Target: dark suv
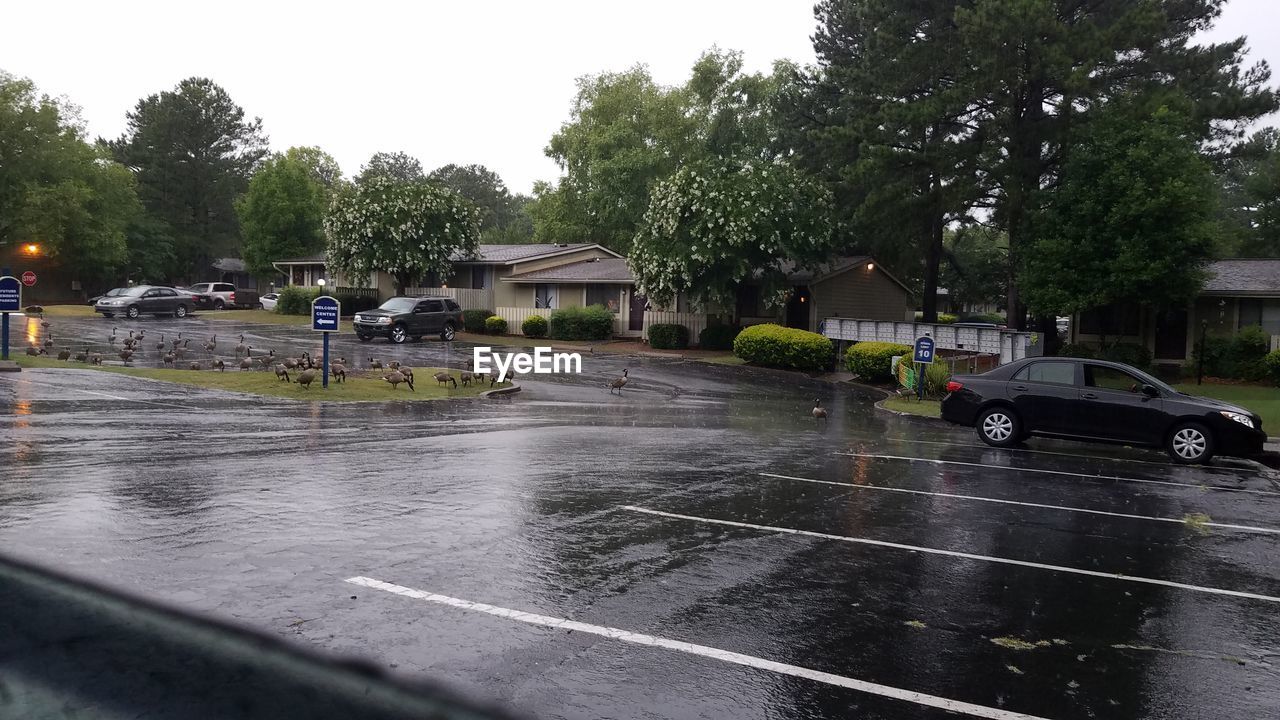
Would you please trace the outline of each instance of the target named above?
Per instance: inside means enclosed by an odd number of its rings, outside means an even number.
[[[396,297],[388,300],[375,310],[361,311],[355,315],[353,323],[356,334],[360,341],[367,342],[375,336],[384,336],[394,343],[400,344],[411,338],[419,341],[424,335],[437,334],[445,341],[454,339],[455,331],[463,325],[461,307],[452,298],[428,298]]]

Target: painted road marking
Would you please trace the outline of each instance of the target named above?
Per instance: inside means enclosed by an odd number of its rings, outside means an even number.
[[[849,452],[836,452],[837,455],[916,462],[986,468],[1029,473],[1039,473],[1099,480],[1107,480],[1229,492],[1237,492],[1273,496],[1280,496],[1280,492],[1243,488],[1234,488],[1166,481],[1132,478],[1119,476],[1101,475],[1046,469],[1017,467],[982,463],[880,454]]]
[[[975,717],[996,720],[1045,720],[1039,717],[955,700],[833,674],[712,647],[604,626],[594,625],[562,618],[542,615],[475,602],[397,585],[365,577],[352,577],[345,582],[415,599],[540,626],[589,634],[635,644],[661,648],[814,681]]]
[[[31,380],[27,378],[0,378],[12,381],[15,388],[20,384],[28,384],[52,388],[71,393],[82,393],[125,402],[141,403],[198,412],[198,408],[157,401],[128,398],[76,387],[70,387]],[[133,378],[158,382],[164,382],[145,378]]]
[[[1129,519],[1157,521],[1182,524],[1188,523],[1185,518],[1171,518],[1130,514],[1071,507],[949,493],[936,492],[832,481],[769,473],[758,473],[760,476],[859,489],[875,490],[1003,504],[1044,509],[1083,513]],[[1221,523],[1205,522],[1200,524],[1210,527],[1259,533],[1280,534],[1280,529]]]
[[[1126,462],[1152,465],[1169,469],[1183,467],[1174,463],[1140,459],[1083,454],[1027,448],[998,448],[978,443],[969,443],[923,440],[900,438],[885,438],[891,441],[896,442],[950,446],[1001,452],[1041,454],[1068,457],[1086,460],[1095,460],[1103,462]],[[1212,470],[1256,474],[1257,470],[1250,468],[1233,465],[1225,466],[1216,465],[1208,468]]]
[[[762,525],[672,513],[633,506],[620,506],[624,510],[675,519],[715,524],[769,532],[789,534],[931,554],[1083,575],[1087,576],[1162,586],[1214,594],[1280,603],[1280,597],[1240,591],[1185,584],[1167,580],[1089,570],[1048,564],[912,545],[775,526]]]

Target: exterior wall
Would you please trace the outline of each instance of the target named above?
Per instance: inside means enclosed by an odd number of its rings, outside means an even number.
[[[588,248],[576,251],[517,263],[510,266],[511,274],[520,274],[550,268],[594,258],[609,258],[614,256],[599,248]]]
[[[810,330],[816,330],[820,321],[830,317],[843,317],[873,320],[914,321],[914,308],[910,294],[881,271],[878,266],[870,270],[861,264],[844,272],[817,280],[811,284]]]
[[[558,283],[558,302],[555,303],[557,308],[580,307],[585,305],[585,284],[576,284]]]

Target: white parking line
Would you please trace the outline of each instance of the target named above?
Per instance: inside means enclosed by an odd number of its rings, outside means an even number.
[[[889,438],[894,442],[937,445],[1016,453],[1041,454],[1107,462],[1112,461],[1152,465],[1167,468],[1180,467],[1172,462],[1164,462],[1131,458],[1104,456],[1027,448],[997,448],[983,444],[896,438]],[[1213,466],[1209,469],[1231,472],[1257,473],[1254,469],[1236,466]]]
[[[784,527],[763,525],[672,513],[633,506],[620,506],[624,510],[669,518],[771,532],[796,535],[917,552],[1025,567],[1161,586],[1214,594],[1280,603],[1280,597],[1240,591],[1185,584],[1166,580],[1068,567],[1034,562],[876,540],[817,532]]]
[[[982,463],[880,454],[849,452],[836,452],[837,455],[927,463],[943,465],[953,465],[994,469],[1030,473],[1048,474],[1098,480],[1107,480],[1218,491],[1247,493],[1271,496],[1280,496],[1280,492],[1245,488],[1235,488],[1156,480],[1107,475],[1098,475],[1056,470],[1020,467]]]
[[[635,644],[661,648],[814,681],[975,717],[996,720],[1045,720],[1039,717],[950,699],[833,674],[712,647],[604,626],[594,625],[562,618],[535,614],[466,600],[401,586],[365,577],[352,577],[345,582],[415,599],[540,626],[589,634]]]
[[[873,490],[994,503],[1053,510],[1083,513],[1130,519],[1157,521],[1184,524],[1188,521],[1184,518],[1171,518],[1130,514],[1071,507],[949,493],[936,492],[832,481],[768,473],[758,473],[760,476],[858,489]],[[1204,522],[1203,525],[1223,529],[1259,533],[1280,534],[1280,529],[1211,522]]]

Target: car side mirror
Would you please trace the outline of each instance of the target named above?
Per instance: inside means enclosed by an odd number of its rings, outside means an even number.
[[[1147,397],[1154,398],[1159,396],[1159,392],[1157,388],[1149,384],[1144,384],[1141,388],[1141,393]]]

